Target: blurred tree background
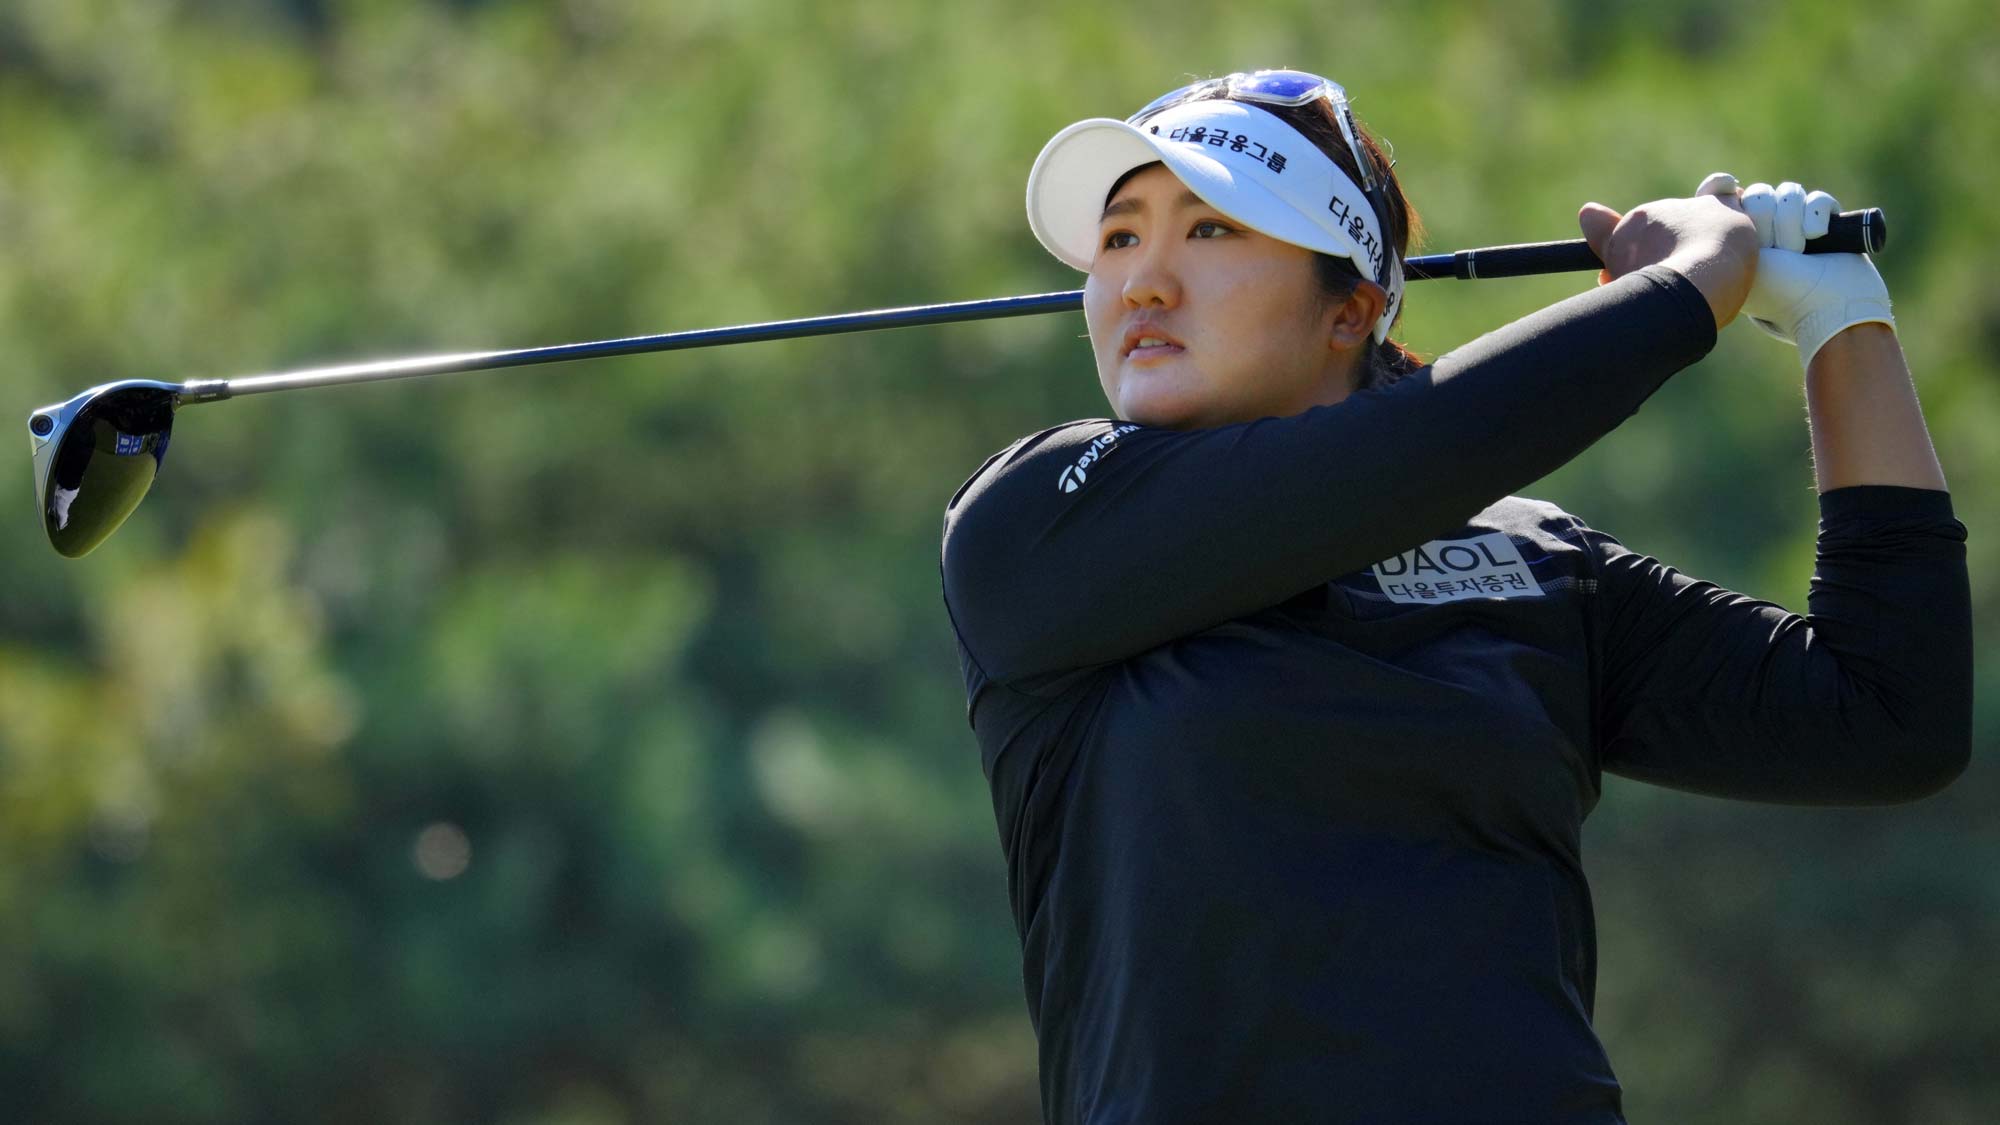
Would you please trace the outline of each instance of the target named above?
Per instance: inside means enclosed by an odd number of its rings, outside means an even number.
[[[943,505],[984,456],[1033,429],[1106,412],[1075,313],[266,396],[185,413],[152,499],[108,545],[73,563],[46,546],[17,446],[0,569],[0,1115],[19,1122],[1030,1122],[1038,1119],[1034,1052],[998,841],[938,587]],[[9,0],[0,11],[0,419],[117,377],[211,377],[426,352],[515,347],[1080,286],[1027,232],[1022,185],[1041,144],[1078,117],[1122,114],[1190,76],[1290,64],[1342,79],[1428,224],[1430,250],[1576,236],[1576,208],[1688,194],[1707,171],[1802,183],[1889,213],[1894,243],[1879,261],[1970,548],[1981,651],[1976,765],[1941,796],[1883,810],[1807,810],[1722,802],[1612,779],[1584,834],[1600,929],[1598,1021],[1635,1121],[1978,1122],[2000,1107],[1995,779],[2000,300],[1983,247],[2000,244],[2000,26],[1985,0],[1502,4],[1082,6],[732,0]],[[1530,491],[1684,570],[1803,612],[1816,518],[1797,354],[1741,323],[1614,434]],[[1579,276],[1416,287],[1400,336],[1431,355],[1590,285]]]

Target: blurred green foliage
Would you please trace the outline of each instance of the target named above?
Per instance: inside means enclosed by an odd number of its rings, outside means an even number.
[[[937,583],[943,504],[986,455],[1027,431],[1105,412],[1075,314],[759,345],[258,398],[185,414],[153,498],[107,546],[71,563],[43,543],[22,455],[0,547],[0,1110],[9,1121],[1032,1122],[1036,1067],[999,847]],[[2000,992],[1987,963],[2000,938],[1994,775],[2000,454],[2000,292],[1983,255],[2000,241],[2000,25],[1982,0],[1462,4],[1098,6],[598,0],[16,0],[0,9],[0,419],[112,378],[224,376],[403,354],[523,346],[1079,286],[1027,233],[1020,193],[1041,143],[1075,118],[1121,114],[1188,76],[1283,64],[1334,74],[1396,154],[1434,250],[1575,236],[1575,208],[1688,193],[1707,171],[1803,182],[1891,216],[1893,248],[1879,260],[1970,548],[1981,647],[1977,763],[1953,789],[1910,807],[1816,811],[1727,803],[1612,780],[1585,833],[1602,943],[1598,1021],[1637,1121],[1981,1122],[2000,1104]],[[1816,517],[1796,353],[1742,326],[1610,437],[1531,491],[1689,572],[1803,611]],[[1584,275],[1415,290],[1401,336],[1430,355],[1589,285]]]

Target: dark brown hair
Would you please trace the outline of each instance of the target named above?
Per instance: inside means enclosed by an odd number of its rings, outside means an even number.
[[[1421,247],[1423,232],[1420,217],[1404,194],[1380,145],[1357,118],[1354,123],[1359,143],[1383,187],[1380,194],[1388,207],[1386,239],[1399,261],[1406,259],[1413,243]],[[1361,182],[1354,159],[1341,132],[1331,104],[1323,98],[1302,107],[1286,107],[1249,103],[1282,119],[1316,145],[1355,183]],[[1355,391],[1385,386],[1424,366],[1427,361],[1397,340],[1387,339],[1371,346],[1357,373]],[[1314,275],[1324,308],[1346,302],[1364,277],[1350,260],[1314,251]],[[1114,185],[1106,200],[1116,193],[1118,185],[1141,169],[1134,169]],[[1223,100],[1219,91],[1210,99]],[[1395,321],[1400,322],[1400,306]]]

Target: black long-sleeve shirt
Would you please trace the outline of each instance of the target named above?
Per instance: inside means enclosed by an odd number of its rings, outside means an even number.
[[[989,459],[953,498],[945,519],[941,574],[1003,847],[1050,1125],[1078,1122],[1621,1122],[1620,1089],[1591,1025],[1596,941],[1579,835],[1605,771],[1706,794],[1813,805],[1911,800],[1948,784],[1969,757],[1972,658],[1963,529],[1943,491],[1868,485],[1825,492],[1807,618],[1678,573],[1545,502],[1513,496],[1628,418],[1666,378],[1714,346],[1714,320],[1700,292],[1676,272],[1654,265],[1476,339],[1400,382],[1293,416],[1183,432],[1111,420],[1072,422],[1024,438]]]

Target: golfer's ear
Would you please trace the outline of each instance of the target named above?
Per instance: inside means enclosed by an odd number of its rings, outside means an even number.
[[[1329,347],[1338,350],[1350,349],[1372,338],[1374,326],[1386,308],[1387,293],[1378,283],[1365,279],[1360,281],[1338,311],[1329,336]]]

